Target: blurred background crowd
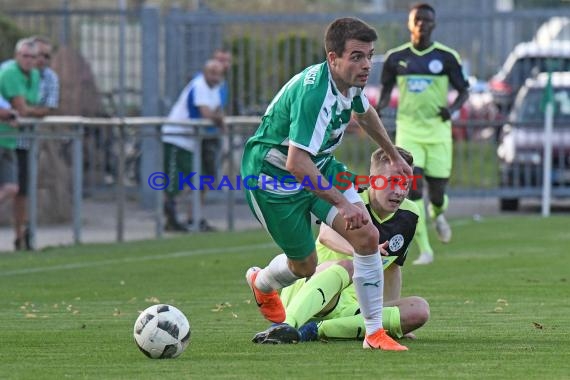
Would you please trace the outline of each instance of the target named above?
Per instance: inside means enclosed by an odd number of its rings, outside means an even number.
[[[48,111],[53,115],[73,115],[86,117],[167,116],[183,90],[219,48],[233,57],[221,80],[227,87],[223,108],[224,116],[259,116],[283,83],[301,68],[324,59],[321,37],[325,25],[339,15],[355,15],[376,27],[380,35],[366,92],[372,103],[378,100],[380,75],[385,51],[409,39],[405,21],[412,1],[380,0],[293,0],[289,1],[263,0],[232,2],[217,0],[105,0],[94,2],[83,0],[45,0],[40,4],[31,0],[3,0],[0,15],[0,63],[17,57],[16,43],[24,38],[42,35],[49,47],[49,66],[59,78],[59,102]],[[570,19],[570,3],[559,0],[432,0],[431,4],[439,11],[434,39],[452,47],[460,53],[471,93],[469,100],[453,118],[454,166],[450,190],[454,196],[495,198],[501,210],[517,210],[522,198],[540,196],[542,157],[543,94],[551,71],[555,97],[555,142],[553,154],[553,195],[562,198],[570,196]],[[126,124],[123,128],[91,126],[83,128],[82,196],[110,200],[117,181],[119,148],[124,149],[124,181],[128,197],[144,208],[154,207],[155,198],[145,182],[148,175],[155,171],[160,139],[148,136],[149,129]],[[39,224],[69,223],[72,174],[71,144],[64,134],[74,127],[49,125],[39,134],[37,211]],[[358,131],[353,131],[338,154],[361,172],[365,172],[371,145]],[[251,129],[236,129],[230,140],[226,138],[215,168],[218,174],[227,174],[229,155],[239,157],[242,144]],[[9,226],[12,220],[11,205],[5,202],[0,208],[0,225]],[[390,131],[394,129],[393,112],[382,115]],[[209,202],[221,202],[226,196],[213,191],[208,196]],[[399,95],[394,91],[390,108],[396,110]],[[43,117],[48,112],[23,114],[18,116]],[[217,133],[226,135],[229,131],[223,127]],[[123,146],[116,146],[120,133]],[[232,202],[241,202],[241,192]]]

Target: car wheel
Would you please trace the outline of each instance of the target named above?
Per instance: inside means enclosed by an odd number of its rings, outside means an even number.
[[[519,206],[519,199],[517,198],[501,198],[500,201],[500,210],[503,211],[514,211],[518,210]]]

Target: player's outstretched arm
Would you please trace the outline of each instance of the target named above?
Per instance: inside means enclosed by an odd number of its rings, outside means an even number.
[[[359,124],[372,139],[390,156],[392,164],[397,170],[399,175],[409,177],[413,174],[411,168],[396,150],[384,126],[375,110],[370,107],[364,114],[355,114],[357,120]]]
[[[380,98],[376,107],[376,111],[380,116],[382,110],[388,106],[390,102],[390,98],[393,87],[393,85],[382,85],[381,87],[381,91]]]
[[[310,183],[312,186],[304,189],[314,192],[318,196],[331,204],[337,208],[339,213],[344,219],[346,230],[352,230],[357,229],[368,223],[369,219],[365,209],[361,208],[350,203],[336,187],[330,186],[328,181],[321,173],[312,161],[308,152],[290,144],[286,165],[286,169],[301,183]]]
[[[469,97],[469,92],[467,88],[465,88],[458,91],[458,95],[457,96],[449,108],[450,112],[452,113],[459,110],[467,100]]]

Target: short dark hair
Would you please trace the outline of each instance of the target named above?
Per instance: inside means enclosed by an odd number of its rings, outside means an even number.
[[[376,41],[378,37],[375,30],[363,21],[357,18],[348,17],[336,19],[328,26],[325,33],[325,41],[324,41],[326,53],[333,51],[340,57],[344,52],[346,41],[352,39],[365,42],[372,42]]]
[[[386,152],[381,148],[379,148],[373,152],[371,156],[370,167],[370,175],[377,175],[380,169],[380,165],[390,163],[390,158]],[[413,158],[412,154],[408,151],[400,147],[395,147],[398,152],[403,159],[409,164],[407,165],[413,166]]]
[[[424,2],[420,3],[416,3],[414,4],[410,7],[410,11],[415,10],[421,10],[419,9],[430,11],[435,15],[436,13],[435,9],[429,4]]]

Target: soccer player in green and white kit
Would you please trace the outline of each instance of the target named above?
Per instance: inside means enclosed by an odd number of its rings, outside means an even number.
[[[381,80],[382,90],[377,108],[379,112],[389,104],[392,89],[396,84],[399,90],[398,110],[396,120],[396,144],[411,152],[415,162],[414,174],[424,177],[428,186],[430,216],[435,219],[436,227],[440,240],[447,244],[451,238],[451,229],[443,214],[449,204],[445,190],[451,173],[452,161],[452,139],[450,118],[455,111],[459,110],[468,97],[468,84],[463,75],[460,58],[457,52],[447,46],[431,40],[431,34],[435,27],[435,10],[428,4],[422,3],[413,6],[409,14],[408,27],[411,33],[411,41],[389,51],[383,69]],[[415,238],[421,255],[413,264],[430,264],[433,260],[433,250],[429,241],[426,223],[422,181],[418,181],[419,186],[411,190],[409,198],[417,203],[421,213]],[[458,95],[449,107],[447,99],[449,83],[458,91]]]
[[[322,225],[317,244],[317,251],[320,264],[317,268],[317,273],[309,279],[300,279],[294,284],[283,289],[280,296],[286,307],[286,316],[285,324],[276,325],[255,335],[253,342],[262,344],[293,343],[321,339],[361,339],[363,334],[364,323],[351,281],[353,248],[347,241],[326,225]],[[380,235],[381,251],[383,255],[385,273],[383,319],[383,326],[392,337],[399,338],[404,336],[413,337],[412,332],[426,323],[429,317],[429,304],[422,298],[413,296],[401,299],[401,268],[406,260],[408,247],[414,236],[419,213],[414,202],[406,198],[410,185],[392,177],[388,157],[380,148],[372,154],[370,176],[380,176],[386,180],[387,186],[372,186],[359,193]],[[402,148],[397,149],[411,166],[413,157]]]
[[[338,174],[347,170],[343,164],[335,160],[332,153],[339,144],[353,112],[358,123],[387,153],[396,172],[405,176],[412,176],[412,170],[396,150],[378,116],[362,92],[368,78],[377,33],[358,18],[340,18],[329,24],[325,34],[326,62],[308,67],[285,84],[268,107],[258,130],[246,143],[240,173],[246,182],[246,196],[251,209],[284,253],[277,256],[263,269],[252,267],[247,271],[246,279],[253,291],[256,302],[265,318],[276,323],[284,322],[286,312],[276,291],[314,273],[317,265],[317,258],[311,224],[311,214],[328,224],[355,248],[353,280],[366,327],[363,347],[388,350],[407,350],[387,335],[382,325],[383,271],[377,243],[379,238],[377,229],[371,223],[367,212],[353,186],[342,192],[333,185],[340,185]]]

